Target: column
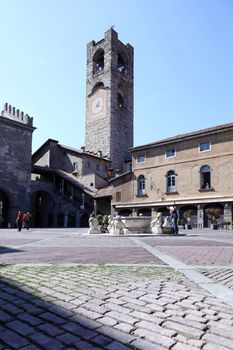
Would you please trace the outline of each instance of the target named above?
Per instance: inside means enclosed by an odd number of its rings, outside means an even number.
[[[197,208],[197,227],[198,229],[202,229],[204,226],[204,214],[203,207],[202,205],[198,205]]]
[[[228,203],[225,203],[224,208],[224,223],[228,223],[230,224],[226,224],[226,228],[229,228],[231,226],[232,218],[232,205]]]

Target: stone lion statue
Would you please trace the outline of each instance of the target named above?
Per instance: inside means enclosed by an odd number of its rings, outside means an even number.
[[[100,231],[100,229],[97,218],[96,218],[92,216],[91,215],[88,221],[89,223],[89,228],[88,233],[99,233]]]

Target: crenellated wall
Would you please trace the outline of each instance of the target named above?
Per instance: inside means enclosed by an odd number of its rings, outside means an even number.
[[[0,117],[0,188],[0,201],[2,196],[3,206],[4,226],[11,225],[11,227],[15,225],[15,219],[18,211],[21,210],[25,211],[30,209],[31,179],[31,157],[32,135],[35,128],[33,126],[33,118],[31,118],[26,114],[6,103]]]
[[[1,116],[25,124],[29,126],[32,126],[33,124],[33,118],[18,109],[17,109],[13,106],[7,103],[4,104],[4,109],[2,112]]]

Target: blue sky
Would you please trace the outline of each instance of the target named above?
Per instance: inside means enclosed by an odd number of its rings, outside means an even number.
[[[114,25],[121,41],[133,45],[135,50],[135,58],[134,75],[135,79],[134,98],[134,145],[136,146],[182,133],[233,121],[233,0],[146,0],[142,1],[130,0],[92,0],[88,1],[72,0],[0,0],[0,40],[1,44],[0,67],[0,106],[7,102],[34,117],[34,124],[37,128],[33,136],[33,151],[49,138],[53,138],[64,144],[78,148],[84,145],[85,123],[86,53],[86,44],[92,40],[98,41],[103,38],[104,32]]]

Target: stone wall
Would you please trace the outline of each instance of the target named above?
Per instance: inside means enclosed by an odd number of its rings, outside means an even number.
[[[3,204],[3,211],[5,215],[5,226],[9,223],[14,226],[16,214],[20,210],[27,211],[30,207],[31,177],[31,155],[32,133],[34,129],[32,125],[32,118],[22,112],[7,104],[6,104],[0,118],[0,137],[1,141],[0,154],[0,190],[5,196],[5,201]]]

